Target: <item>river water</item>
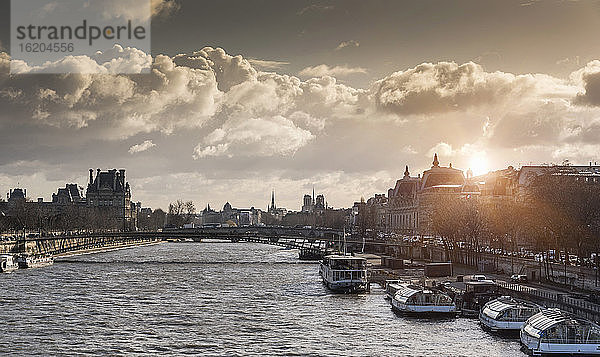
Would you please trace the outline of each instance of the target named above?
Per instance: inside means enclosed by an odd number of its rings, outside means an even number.
[[[18,271],[0,276],[0,355],[187,355],[224,356],[251,355],[376,356],[522,356],[518,339],[493,335],[482,330],[476,320],[463,318],[435,320],[402,317],[393,313],[382,289],[375,285],[369,295],[338,295],[329,292],[320,281],[317,264],[297,261],[297,251],[249,243],[165,243],[161,244],[59,259],[51,267]]]

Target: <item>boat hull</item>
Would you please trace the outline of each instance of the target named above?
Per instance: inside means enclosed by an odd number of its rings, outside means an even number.
[[[369,289],[368,283],[364,282],[330,282],[324,279],[323,278],[323,282],[329,290],[339,293],[356,293],[367,292]]]
[[[492,319],[489,317],[480,313],[479,316],[479,320],[482,326],[487,329],[493,331],[507,331],[518,332],[522,328],[526,321],[521,322],[511,321],[500,321]]]
[[[14,265],[16,266],[12,266],[0,267],[0,273],[9,273],[14,271],[18,269],[18,265]]]
[[[590,344],[586,343],[576,344],[562,344],[541,342],[536,338],[521,331],[520,336],[523,347],[530,353],[535,356],[542,355],[577,355],[581,356],[600,355],[600,344]]]
[[[19,267],[17,262],[13,255],[3,255],[1,256],[0,257],[0,273],[9,273],[14,271],[18,269]]]
[[[43,257],[39,258],[33,257],[21,257],[18,261],[19,268],[23,269],[34,268],[39,268],[46,267],[52,265],[53,265],[54,261],[52,257]]]

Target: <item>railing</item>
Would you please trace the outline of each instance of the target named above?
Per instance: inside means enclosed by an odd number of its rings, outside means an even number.
[[[583,344],[581,343],[590,344],[600,344],[600,339],[592,339],[586,340],[586,339],[582,337],[583,338],[569,338],[565,339],[561,338],[543,338],[540,342],[540,343],[561,344]]]
[[[517,284],[502,282],[497,282],[498,285],[506,289],[524,293],[547,300],[553,301],[574,307],[584,309],[595,312],[600,313],[600,305],[589,302],[584,300],[571,298],[563,294],[559,294],[545,291]]]

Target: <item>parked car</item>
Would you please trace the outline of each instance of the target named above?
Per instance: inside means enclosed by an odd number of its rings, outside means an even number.
[[[515,274],[513,274],[510,279],[511,279],[512,282],[517,283],[527,283],[528,281],[527,275]]]

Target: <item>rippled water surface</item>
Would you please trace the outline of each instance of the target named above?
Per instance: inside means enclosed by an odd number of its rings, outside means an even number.
[[[316,263],[302,263],[297,260],[297,251],[245,243],[166,243],[157,245],[65,258],[47,268],[26,270],[0,275],[0,354],[21,355],[225,355],[310,355],[345,356],[349,355],[448,356],[521,356],[518,340],[491,335],[480,328],[476,320],[462,318],[438,320],[408,318],[395,315],[377,284],[368,295],[338,295],[330,293],[320,282]]]

